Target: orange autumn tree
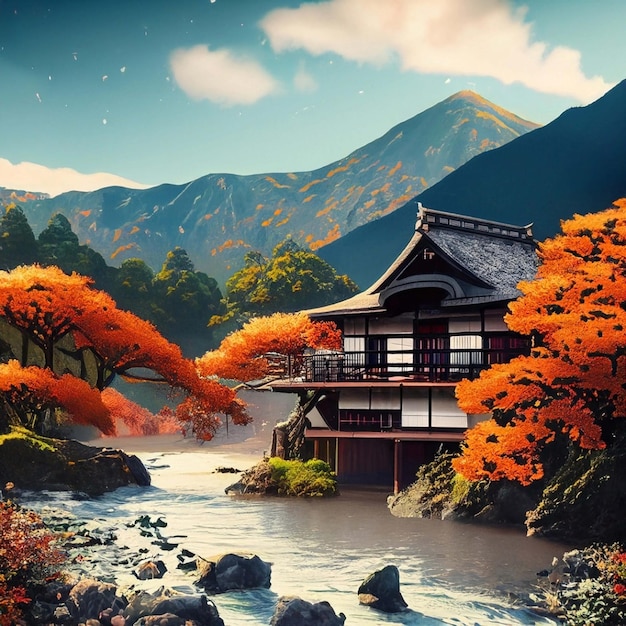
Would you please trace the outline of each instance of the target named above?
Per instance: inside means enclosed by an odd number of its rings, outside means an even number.
[[[217,350],[208,352],[196,360],[196,366],[202,376],[245,382],[264,377],[268,372],[270,367],[269,354],[273,353],[286,357],[297,368],[307,348],[318,349],[340,350],[342,346],[341,334],[333,322],[314,322],[304,313],[278,313],[268,316],[254,318],[243,325],[241,329],[228,335],[222,342]]]
[[[271,367],[269,355],[278,355],[287,359],[291,373],[300,368],[305,349],[317,349],[340,350],[342,346],[341,333],[333,322],[314,322],[304,313],[299,313],[278,313],[268,316],[254,318],[243,325],[241,329],[230,334],[222,342],[217,350],[208,352],[196,360],[196,368],[207,383],[214,382],[218,379],[245,382],[262,378],[269,374]]]
[[[94,425],[105,434],[113,434],[115,428],[108,409],[103,403],[99,392],[81,379],[68,374],[59,377],[50,370],[34,366],[22,367],[15,359],[5,363],[0,363],[0,432],[6,431],[9,425],[20,425],[39,433],[42,429],[42,423],[52,410],[60,408],[70,415],[74,423]]]
[[[541,263],[536,280],[519,284],[523,296],[511,304],[506,321],[511,330],[534,337],[531,355],[517,358],[484,371],[478,379],[462,381],[457,388],[458,405],[468,413],[492,413],[492,419],[480,423],[467,433],[462,453],[453,463],[455,470],[471,480],[509,478],[526,485],[544,476],[539,453],[562,432],[583,449],[602,449],[610,442],[615,420],[626,416],[626,199],[620,199],[613,207],[602,212],[581,216],[562,222],[562,233],[539,246]]]
[[[21,358],[24,365],[27,359],[28,339],[42,350],[44,357],[44,367],[54,369],[53,357],[55,344],[71,332],[77,315],[83,312],[84,296],[87,286],[92,282],[90,278],[76,274],[68,275],[56,267],[42,268],[36,265],[18,267],[10,272],[0,271],[0,315],[12,326],[21,331],[23,337]]]
[[[21,336],[20,346],[11,348],[22,367],[35,362],[43,380],[52,377],[59,380],[54,396],[44,396],[41,405],[37,405],[38,392],[32,378],[25,382],[17,376],[16,388],[22,390],[28,406],[19,403],[15,388],[11,390],[14,413],[22,413],[22,422],[41,427],[55,399],[57,408],[66,409],[73,420],[92,424],[109,434],[115,430],[102,417],[100,409],[90,414],[67,410],[72,394],[67,391],[60,402],[64,390],[73,390],[75,399],[86,399],[87,381],[97,390],[101,391],[110,385],[116,375],[134,379],[165,383],[184,396],[173,413],[181,422],[189,425],[199,438],[209,439],[220,423],[220,414],[231,415],[234,423],[247,423],[249,418],[233,390],[215,381],[204,380],[198,374],[192,361],[183,357],[179,348],[162,337],[155,327],[132,314],[117,308],[115,302],[106,293],[93,289],[91,279],[74,274],[68,276],[56,267],[27,266],[0,273],[0,318]],[[73,374],[59,377],[68,368]],[[37,356],[34,346],[41,351],[41,357]],[[80,390],[76,381],[84,383]]]
[[[180,423],[175,420],[173,415],[168,412],[164,415],[154,413],[132,401],[111,386],[101,392],[102,401],[112,415],[124,424],[130,435],[139,436],[180,432]]]

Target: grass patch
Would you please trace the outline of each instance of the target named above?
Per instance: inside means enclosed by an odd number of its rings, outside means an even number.
[[[7,441],[16,440],[20,440],[24,441],[34,448],[42,451],[53,452],[57,452],[57,448],[51,443],[51,440],[45,437],[37,435],[25,428],[20,426],[15,426],[7,433],[0,435],[0,447]]]
[[[285,460],[275,457],[268,459],[272,472],[272,481],[277,485],[279,495],[312,496],[328,496],[337,494],[337,480],[328,463],[317,459],[312,459],[305,462],[298,460]]]

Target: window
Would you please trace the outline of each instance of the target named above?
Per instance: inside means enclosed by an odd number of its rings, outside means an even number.
[[[451,367],[449,372],[456,372],[465,373],[469,372],[469,366],[478,365],[482,365],[483,361],[483,339],[480,333],[481,329],[481,323],[480,318],[469,318],[465,319],[453,319],[449,321],[450,343],[450,364],[461,367]]]
[[[393,372],[413,371],[413,357],[414,341],[412,337],[407,336],[405,337],[389,337],[387,341],[387,351],[388,371]]]

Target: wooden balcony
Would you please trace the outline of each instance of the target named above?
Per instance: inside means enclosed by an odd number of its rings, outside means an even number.
[[[405,380],[436,383],[449,382],[453,383],[465,378],[473,379],[479,376],[480,372],[493,364],[508,362],[514,357],[528,353],[529,346],[525,340],[503,349],[467,349],[459,350],[445,349],[420,351],[356,352],[317,353],[305,356],[302,363],[291,374],[298,376],[305,382],[363,382],[375,380],[393,382]]]

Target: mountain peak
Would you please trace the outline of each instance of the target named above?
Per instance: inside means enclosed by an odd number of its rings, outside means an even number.
[[[459,100],[469,103],[482,110],[487,109],[498,114],[500,117],[518,125],[522,125],[529,130],[533,130],[540,127],[540,124],[524,119],[505,109],[495,104],[472,90],[461,90],[444,100],[442,104],[449,103]]]
[[[346,273],[361,286],[371,284],[399,253],[414,230],[417,201],[433,209],[515,224],[534,223],[533,232],[539,240],[558,233],[561,220],[571,218],[572,214],[601,211],[626,194],[626,81],[622,81],[596,101],[586,106],[570,108],[550,123],[470,160],[387,216],[358,228],[320,251],[320,256],[341,273]],[[494,115],[494,109],[486,110],[476,104],[476,109]],[[484,100],[468,92],[473,103]],[[465,98],[465,91],[450,98]]]
[[[394,212],[412,198],[432,186],[475,156],[503,145],[534,128],[531,124],[496,106],[470,91],[465,91],[399,124],[384,135],[335,162],[309,172],[267,173],[243,176],[231,174],[208,174],[183,186],[160,186],[142,190],[109,187],[93,193],[62,194],[52,199],[25,203],[23,208],[34,231],[42,231],[52,213],[59,211],[69,219],[76,234],[107,258],[119,262],[138,255],[153,268],[159,268],[166,254],[176,246],[186,249],[198,269],[223,282],[241,266],[245,253],[251,249],[267,254],[288,235],[301,245],[317,251],[362,225]]]
[[[488,103],[488,101],[484,98],[475,92],[471,90],[461,90],[448,97],[444,102],[458,99],[477,100],[481,102]]]

